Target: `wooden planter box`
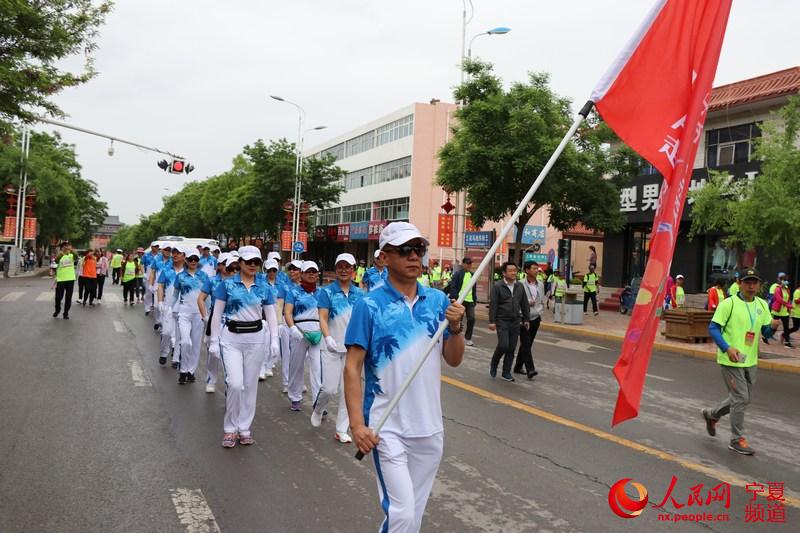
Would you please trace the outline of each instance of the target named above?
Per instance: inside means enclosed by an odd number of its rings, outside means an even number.
[[[673,339],[680,340],[691,343],[707,342],[711,339],[707,328],[713,316],[714,312],[701,309],[689,308],[683,309],[674,309],[668,310],[663,313],[662,318],[666,323],[666,330],[661,334],[668,338]]]

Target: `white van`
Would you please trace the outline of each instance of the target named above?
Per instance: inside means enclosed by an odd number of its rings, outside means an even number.
[[[219,241],[214,239],[204,238],[188,238],[181,236],[159,236],[157,240],[162,241],[167,241],[180,243],[181,246],[188,247],[197,247],[198,245],[205,246],[210,246],[212,245],[219,246]]]

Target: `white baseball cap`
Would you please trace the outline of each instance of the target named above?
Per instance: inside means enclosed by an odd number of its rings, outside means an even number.
[[[156,241],[152,241],[154,242],[151,242],[150,247],[159,247],[161,246],[160,242]]]
[[[257,247],[253,246],[243,246],[238,249],[238,255],[241,260],[245,261],[256,258],[262,259],[261,252]]]
[[[267,256],[267,260],[276,260],[274,261],[279,262],[281,261],[281,257],[280,253],[275,251],[270,251]]]
[[[212,244],[210,247],[210,251],[212,252],[217,251],[217,252],[221,251],[219,246]]]
[[[160,247],[162,250],[169,249],[171,250],[172,248],[172,244],[169,242],[165,242],[162,242]]]
[[[220,255],[220,257],[219,262],[223,263],[226,267],[238,262],[239,258],[230,253],[224,253]],[[225,256],[224,260],[223,256]]]
[[[300,270],[302,269],[303,261],[299,260],[292,260],[291,262],[290,260],[289,266],[291,266],[295,268]]]
[[[675,279],[677,280],[678,279],[685,279],[683,275],[682,274],[678,274]]]
[[[413,225],[407,222],[393,222],[384,227],[380,235],[379,244],[380,249],[383,249],[385,245],[400,246],[414,239],[421,239],[426,245],[429,245],[428,240],[424,238],[417,228]]]
[[[239,258],[239,255],[238,250],[231,250],[227,253],[229,253],[231,257],[238,258]]]
[[[301,269],[302,273],[310,270],[314,270],[319,271],[319,268],[315,261],[303,261],[302,264]]]
[[[190,248],[187,247],[182,250],[186,257],[187,258],[194,256],[199,258],[200,254],[196,249]]]
[[[374,258],[378,258],[381,252],[380,248],[378,249],[376,249],[373,255],[374,255]]]
[[[334,265],[338,264],[340,261],[344,261],[353,266],[357,263],[356,262],[355,259],[353,255],[349,253],[342,253],[337,256],[335,260]]]
[[[268,259],[264,265],[264,269],[267,270],[274,269],[279,270],[279,266],[278,262],[273,259]]]

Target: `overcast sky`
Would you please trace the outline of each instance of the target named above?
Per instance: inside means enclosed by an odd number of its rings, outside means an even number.
[[[452,90],[459,80],[462,0],[282,0],[119,0],[102,29],[96,58],[97,78],[84,85],[61,93],[54,99],[68,115],[67,122],[186,156],[197,169],[189,176],[167,175],[155,165],[161,156],[119,144],[113,157],[107,155],[108,141],[58,128],[65,141],[75,144],[84,177],[94,180],[111,213],[130,223],[161,208],[161,196],[177,191],[187,181],[200,180],[227,170],[233,157],[258,138],[296,140],[297,114],[294,108],[267,98],[271,93],[294,101],[306,108],[307,126],[326,125],[326,131],[309,134],[305,145],[314,145],[413,102],[428,102],[432,97],[452,102]],[[474,43],[472,55],[491,62],[506,83],[525,79],[528,71],[548,71],[555,90],[582,105],[604,71],[652,5],[652,0],[474,0],[475,15],[467,29],[467,38],[497,26],[511,27],[511,34],[479,37]],[[714,85],[720,85],[800,64],[797,34],[800,23],[798,0],[735,0]]]

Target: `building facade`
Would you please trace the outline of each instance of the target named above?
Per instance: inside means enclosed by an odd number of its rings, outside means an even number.
[[[107,216],[101,226],[99,226],[92,236],[89,245],[89,247],[93,249],[102,248],[107,248],[109,242],[119,231],[122,225],[118,216]]]
[[[789,96],[800,93],[800,66],[714,88],[703,135],[700,141],[689,190],[701,189],[711,178],[711,171],[723,172],[733,179],[758,179],[762,163],[754,158],[754,143],[761,135],[761,126],[765,120],[774,119],[776,110],[785,105]],[[732,280],[735,272],[747,266],[758,266],[766,280],[771,279],[780,271],[787,272],[795,280],[798,274],[798,257],[776,257],[759,250],[726,249],[720,233],[701,234],[691,240],[687,239],[692,219],[692,198],[687,198],[682,217],[670,275],[684,274],[686,281],[686,291],[696,293],[704,291],[718,279]],[[620,195],[620,210],[627,218],[627,224],[621,233],[605,233],[603,252],[604,262],[603,281],[606,286],[620,287],[642,277],[649,252],[652,227],[663,177],[651,165],[644,165],[641,174],[633,178]]]

